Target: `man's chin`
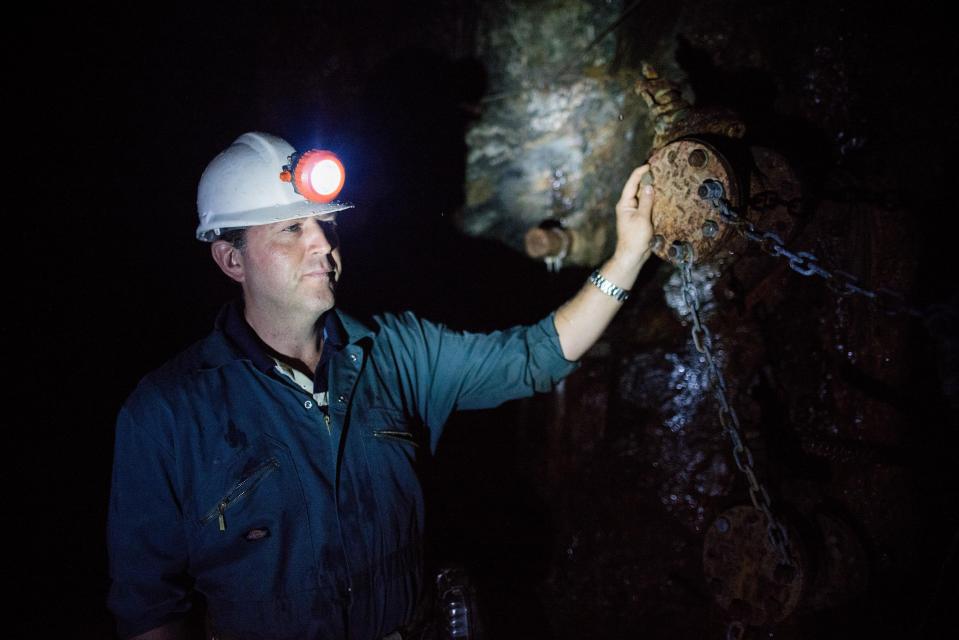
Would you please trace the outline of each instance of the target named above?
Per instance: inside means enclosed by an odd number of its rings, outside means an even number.
[[[322,314],[335,307],[335,297],[331,294],[315,300],[315,304],[314,308],[318,314]]]

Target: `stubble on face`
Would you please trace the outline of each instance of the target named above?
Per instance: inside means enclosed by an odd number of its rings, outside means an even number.
[[[341,273],[341,259],[339,251],[326,236],[315,218],[303,219],[249,228],[243,255],[245,266],[244,295],[248,302],[270,316],[292,319],[297,317],[304,321],[314,320],[334,306],[336,282]]]

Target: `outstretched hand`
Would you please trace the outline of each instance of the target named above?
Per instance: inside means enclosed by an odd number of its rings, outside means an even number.
[[[649,165],[643,165],[634,170],[625,184],[620,198],[615,208],[617,223],[617,240],[615,257],[626,262],[641,265],[647,260],[651,252],[650,244],[653,234],[651,215],[653,203],[653,190]],[[649,178],[644,181],[643,176],[648,174]]]
[[[634,285],[641,268],[651,254],[650,241],[653,235],[651,216],[653,195],[648,164],[634,170],[624,186],[621,197],[615,208],[617,221],[617,242],[615,254],[597,270],[605,281],[621,289],[628,290]],[[589,282],[570,300],[557,310],[554,321],[564,356],[570,360],[578,360],[599,338],[615,314],[622,306],[622,301]]]

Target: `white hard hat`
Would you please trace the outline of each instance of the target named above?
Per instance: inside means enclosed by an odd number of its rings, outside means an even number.
[[[311,201],[296,191],[290,179],[290,166],[296,154],[295,149],[282,138],[267,133],[251,132],[242,135],[228,148],[213,159],[206,168],[200,179],[197,200],[199,220],[196,236],[199,240],[211,242],[224,230],[272,223],[351,208],[352,204],[338,201],[326,202]]]

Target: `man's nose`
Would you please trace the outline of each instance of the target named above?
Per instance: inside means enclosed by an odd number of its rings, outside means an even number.
[[[306,222],[306,230],[305,235],[309,245],[310,249],[323,253],[329,253],[337,247],[335,230],[333,231],[331,223],[314,218]]]

